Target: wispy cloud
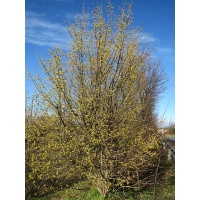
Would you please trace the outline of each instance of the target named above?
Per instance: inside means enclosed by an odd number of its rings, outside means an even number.
[[[174,62],[175,61],[175,57],[174,50],[172,48],[166,47],[156,47],[155,51],[156,49],[156,54],[158,54],[158,57],[161,57],[166,59],[171,62]]]
[[[69,42],[69,38],[67,34],[66,29],[64,24],[62,25],[58,23],[52,22],[49,21],[45,19],[45,14],[38,14],[33,12],[27,11],[26,12],[26,42],[41,46],[53,47],[57,46],[61,46],[62,48],[66,48],[66,43],[68,39]]]
[[[71,40],[66,30],[64,23],[62,24],[54,22],[52,22],[46,19],[46,14],[44,13],[41,14],[30,11],[26,11],[26,43],[29,43],[41,46],[51,47],[50,48],[57,46],[61,46],[63,49],[67,49],[67,45],[65,45],[71,41]],[[149,43],[148,42],[152,43],[158,41],[158,39],[153,36],[151,35],[153,34],[145,33],[143,32],[140,37],[140,41]],[[81,18],[81,14],[69,13],[65,15],[65,18],[71,21],[73,21],[77,18]],[[158,53],[166,54],[173,53],[173,51],[169,48],[165,48],[157,47],[157,49],[156,49]],[[89,19],[89,25],[91,24],[92,25],[89,13],[85,13]],[[62,0],[57,0],[60,1]]]
[[[165,48],[157,47],[156,50],[161,53],[166,54],[170,54],[174,52],[171,48],[166,48],[168,47]]]
[[[92,18],[91,13],[87,12],[85,12],[83,16],[83,14],[81,13],[69,12],[65,14],[64,14],[63,18],[70,24],[71,23],[75,23],[77,19],[79,22],[82,18],[84,15],[84,20],[85,19],[88,24],[87,24],[89,29],[93,28],[93,22]]]
[[[149,33],[147,33],[143,32],[140,37],[140,40],[143,42],[148,42],[146,43],[151,42],[151,43],[157,41],[158,39],[154,37]]]

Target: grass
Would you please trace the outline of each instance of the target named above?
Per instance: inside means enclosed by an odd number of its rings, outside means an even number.
[[[165,134],[165,137],[175,138],[175,134],[167,134],[169,133]]]
[[[108,197],[104,198],[96,189],[92,188],[90,184],[86,181],[80,183],[67,190],[59,191],[53,194],[48,195],[40,198],[32,198],[29,200],[105,200],[103,199],[110,200],[171,200],[175,199],[175,168],[173,162],[168,166],[168,170],[163,178],[162,184],[156,186],[156,193],[155,195],[152,188],[143,189],[142,191],[138,192],[132,190],[126,191],[120,191],[112,193],[109,193]]]
[[[133,191],[128,191],[124,192],[122,191],[118,192],[110,193],[106,199],[107,200],[171,200],[175,199],[175,187],[174,180],[175,179],[171,178],[165,183],[157,187],[157,191],[156,196],[154,194],[151,189],[146,189],[142,191],[139,193],[137,193]],[[98,191],[94,189],[84,189],[73,188],[63,191],[57,192],[54,194],[48,195],[44,197],[38,198],[34,198],[31,200],[104,200],[105,198],[101,195],[100,195]]]

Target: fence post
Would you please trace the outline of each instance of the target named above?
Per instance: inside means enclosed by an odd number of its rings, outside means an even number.
[[[170,148],[168,150],[168,160],[171,160],[172,152]]]
[[[164,151],[166,147],[166,142],[164,140],[163,142],[163,147]]]

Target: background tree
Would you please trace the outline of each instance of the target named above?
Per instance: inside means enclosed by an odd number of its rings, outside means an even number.
[[[175,135],[175,123],[171,123],[167,126],[169,127],[166,127],[167,133],[171,135]]]
[[[66,166],[71,166],[70,170],[74,169],[79,169],[82,175],[92,182],[99,192],[105,196],[107,195],[111,188],[122,187],[139,187],[140,183],[140,177],[150,168],[155,166],[159,151],[159,146],[161,137],[158,133],[157,128],[157,119],[154,111],[160,93],[164,88],[164,74],[159,67],[160,63],[152,59],[152,50],[148,44],[144,43],[141,39],[141,31],[134,29],[131,25],[133,21],[132,10],[130,4],[125,4],[119,16],[113,15],[113,6],[109,4],[104,15],[101,6],[94,9],[92,15],[92,29],[89,25],[89,20],[88,15],[83,14],[76,22],[76,23],[67,28],[72,40],[67,53],[58,47],[50,51],[51,57],[45,61],[39,58],[40,64],[44,71],[42,76],[37,75],[31,79],[35,85],[40,102],[39,104],[42,118],[48,116],[58,124],[59,121],[59,132],[62,136],[58,144],[64,144],[64,150],[69,157],[63,160]],[[38,160],[38,166],[43,167],[42,161]],[[55,130],[47,134],[56,134]],[[49,121],[44,125],[51,124]],[[61,148],[58,152],[62,152]]]

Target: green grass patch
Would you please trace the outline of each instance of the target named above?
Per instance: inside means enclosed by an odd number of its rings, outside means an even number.
[[[155,192],[153,187],[144,189],[138,192],[133,190],[129,190],[125,191],[122,190],[111,193],[105,198],[95,189],[91,187],[91,186],[88,181],[84,181],[66,190],[56,192],[56,193],[44,196],[45,197],[36,198],[32,198],[29,200],[105,200],[158,200],[174,200],[175,198],[175,170],[174,165],[171,165],[167,171],[161,184],[156,185],[156,189]]]
[[[167,134],[169,133],[165,134],[166,137],[175,138],[175,134]]]
[[[64,191],[56,192],[56,193],[39,198],[34,198],[31,200],[105,200],[155,200],[171,200],[175,199],[175,185],[170,183],[171,184],[167,183],[157,187],[156,191],[156,195],[153,193],[151,189],[147,189],[140,192],[128,191],[124,192],[122,191],[118,192],[110,193],[106,199],[101,195],[100,195],[98,191],[94,189],[85,190],[77,189],[69,189]]]

